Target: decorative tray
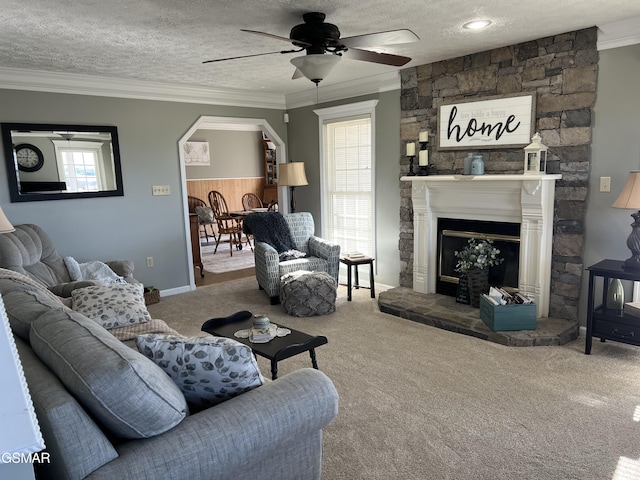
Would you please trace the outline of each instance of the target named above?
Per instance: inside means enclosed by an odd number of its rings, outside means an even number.
[[[248,338],[251,343],[267,343],[276,337],[282,337],[291,333],[291,330],[271,323],[268,327],[261,328],[251,327],[253,328],[239,330],[234,333],[234,336],[238,338]]]

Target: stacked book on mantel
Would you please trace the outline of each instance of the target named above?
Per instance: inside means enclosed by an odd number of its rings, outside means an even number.
[[[626,302],[623,306],[623,313],[634,317],[640,318],[640,302]]]

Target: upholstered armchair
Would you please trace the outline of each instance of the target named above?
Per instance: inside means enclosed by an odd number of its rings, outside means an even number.
[[[283,215],[290,229],[297,250],[308,255],[303,258],[297,258],[292,260],[280,261],[278,251],[272,246],[267,243],[256,240],[254,246],[255,268],[257,280],[260,288],[266,292],[274,305],[279,303],[280,280],[283,275],[299,270],[320,271],[326,271],[338,282],[340,246],[318,237],[314,236],[315,228],[314,219],[309,212],[297,212]]]

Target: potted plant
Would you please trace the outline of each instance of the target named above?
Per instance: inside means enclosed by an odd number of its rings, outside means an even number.
[[[498,265],[503,262],[503,258],[499,257],[500,250],[494,246],[493,241],[489,239],[481,239],[471,238],[462,250],[454,252],[457,261],[455,269],[467,278],[471,306],[478,308],[481,293],[487,293],[489,289],[488,281],[489,271],[490,267]]]

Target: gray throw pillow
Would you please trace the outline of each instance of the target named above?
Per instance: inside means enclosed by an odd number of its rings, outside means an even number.
[[[210,223],[214,221],[214,214],[211,207],[195,206],[195,211],[201,223]]]
[[[130,439],[151,437],[167,431],[182,421],[189,411],[184,396],[164,371],[147,358],[118,340],[98,324],[74,311],[62,308],[58,310],[52,310],[32,323],[29,337],[32,348],[41,361],[51,369],[66,387],[91,414],[116,436]]]

